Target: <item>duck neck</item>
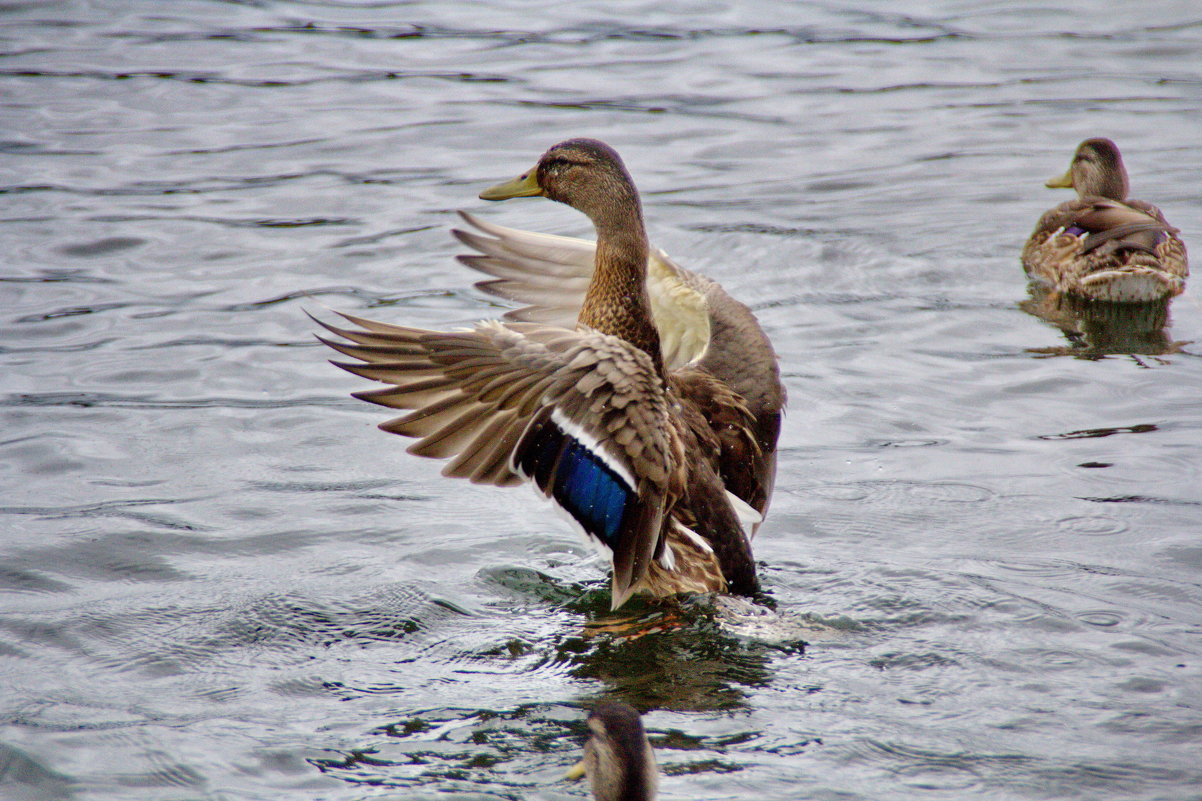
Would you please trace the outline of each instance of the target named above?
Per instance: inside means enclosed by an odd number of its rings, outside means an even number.
[[[1080,197],[1101,197],[1125,202],[1129,189],[1128,177],[1125,168],[1117,154],[1103,153],[1095,154],[1096,161],[1089,166],[1083,165],[1079,173],[1072,176]]]
[[[593,219],[597,233],[597,241],[594,270],[578,320],[580,324],[620,338],[641,349],[651,357],[658,373],[664,374],[659,335],[653,321],[646,283],[649,246],[638,203],[635,198],[632,214],[598,216]]]
[[[1098,197],[1116,200],[1121,202],[1126,200],[1128,192],[1128,183],[1125,174],[1114,172],[1100,173],[1083,176],[1081,180],[1075,183],[1080,198]]]
[[[1111,173],[1101,177],[1091,194],[1120,201],[1125,201],[1128,193],[1128,184],[1126,176],[1120,173]]]

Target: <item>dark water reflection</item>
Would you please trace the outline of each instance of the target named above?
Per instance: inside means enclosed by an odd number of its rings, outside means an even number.
[[[649,3],[138,2],[99,4],[73,0],[0,7],[0,196],[0,798],[558,798],[586,793],[557,779],[579,753],[584,707],[614,697],[643,707],[671,798],[1180,798],[1197,795],[1202,647],[1199,301],[1192,286],[1167,309],[1076,308],[1028,295],[1018,252],[1039,215],[1059,198],[1041,185],[1084,137],[1108,135],[1124,149],[1134,195],[1158,203],[1194,248],[1202,238],[1197,132],[1202,126],[1202,16],[1193,3],[1107,5],[1103,14],[1077,4]],[[710,607],[637,612],[642,638],[609,628],[601,566],[530,494],[459,485],[377,430],[380,412],[347,397],[362,386],[327,365],[304,312],[333,309],[442,329],[502,313],[455,260],[454,210],[466,207],[502,224],[571,235],[589,233],[579,214],[540,200],[480,209],[477,191],[524,168],[550,143],[575,134],[605,138],[622,151],[643,192],[653,241],[753,306],[779,349],[791,399],[772,511],[755,544],[765,588],[781,614],[816,622],[801,646],[731,631]]]
[[[1065,348],[1032,348],[1033,353],[1050,356],[1069,355],[1080,358],[1095,359],[1111,356],[1161,356],[1179,352],[1188,342],[1172,341],[1168,333],[1170,300],[1141,304],[1113,304],[1095,303],[1054,292],[1034,285],[1029,287],[1030,297],[1019,305],[1022,309],[1060,329],[1070,344]]]

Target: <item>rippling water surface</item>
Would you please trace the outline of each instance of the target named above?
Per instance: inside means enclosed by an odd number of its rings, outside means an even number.
[[[1066,195],[1042,188],[1086,136],[1109,135],[1124,149],[1135,195],[1158,203],[1201,251],[1202,13],[1195,3],[817,3],[143,2],[36,2],[0,6],[0,254],[0,796],[17,799],[562,798],[587,792],[557,779],[579,752],[584,707],[609,696],[645,709],[669,798],[856,799],[1184,799],[1202,787],[1202,479],[1202,326],[1196,284],[1163,316],[1097,319],[1029,297],[1017,256],[1038,215]],[[584,627],[605,615],[604,569],[529,493],[463,486],[376,429],[382,411],[347,397],[363,383],[328,366],[303,311],[331,308],[433,328],[460,325],[503,311],[473,288],[449,231],[463,207],[503,224],[572,235],[591,233],[582,216],[546,200],[483,205],[478,190],[527,168],[548,144],[575,135],[599,136],[619,148],[641,187],[653,241],[753,305],[779,349],[791,399],[774,508],[755,545],[764,582],[782,614],[813,621],[808,647],[731,634],[702,609],[634,643]]]

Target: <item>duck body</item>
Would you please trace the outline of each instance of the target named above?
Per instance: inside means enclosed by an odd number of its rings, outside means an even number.
[[[680,266],[661,249],[649,251],[646,285],[666,367],[680,378],[676,388],[701,409],[721,441],[720,473],[727,488],[762,516],[767,512],[775,479],[776,449],[787,399],[775,351],[750,308],[729,295],[720,284]],[[458,257],[463,264],[494,277],[476,284],[484,293],[526,305],[505,313],[505,319],[571,327],[578,316],[594,269],[595,245],[592,241],[503,227],[460,211],[460,215],[474,230],[454,230],[455,237],[479,253]]]
[[[1151,204],[1127,198],[1128,176],[1117,148],[1109,139],[1098,139],[1082,141],[1066,174],[1047,183],[1050,188],[1075,188],[1079,196],[1048,211],[1041,217],[1024,248],[1022,258],[1027,275],[1054,291],[1096,301],[1127,303],[1144,303],[1170,298],[1183,292],[1189,271],[1185,245],[1159,209]]]
[[[731,483],[753,500],[749,501],[726,485],[739,448],[765,462],[760,423],[742,394],[695,358],[678,365],[683,353],[707,350],[699,345],[674,344],[666,360],[646,278],[649,253],[637,193],[617,154],[596,140],[570,140],[550,149],[530,173],[481,193],[486,200],[541,195],[564,202],[588,214],[599,232],[593,262],[574,321],[486,321],[467,331],[441,332],[390,325],[344,315],[357,329],[321,324],[347,342],[322,341],[358,361],[336,365],[387,386],[355,397],[411,412],[380,427],[418,440],[408,450],[422,456],[451,459],[442,473],[496,486],[531,483],[613,556],[613,608],[641,590],[658,597],[684,592],[759,592],[749,537],[762,518],[754,503],[766,508],[772,479]],[[708,322],[708,315],[669,303],[673,314]],[[686,327],[679,340],[710,340]]]

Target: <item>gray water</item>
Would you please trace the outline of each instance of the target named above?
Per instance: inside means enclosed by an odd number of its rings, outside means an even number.
[[[1135,196],[1160,204],[1194,250],[1202,253],[1202,12],[1195,2],[622,3],[222,2],[5,2],[0,12],[0,797],[7,799],[547,799],[586,796],[586,788],[557,780],[579,754],[585,708],[605,697],[644,709],[670,799],[1202,799],[1202,538],[1202,327],[1196,283],[1161,318],[1087,319],[1030,299],[1017,255],[1039,214],[1068,195],[1042,188],[1086,136],[1109,135],[1124,149]],[[441,329],[502,313],[455,260],[454,209],[469,209],[503,225],[589,236],[583,217],[544,199],[485,205],[475,193],[528,167],[550,143],[580,134],[603,138],[622,152],[643,193],[652,241],[754,306],[780,353],[791,399],[773,508],[755,543],[763,581],[779,612],[814,625],[807,647],[733,635],[700,612],[634,641],[585,628],[606,615],[605,567],[530,493],[451,482],[376,427],[385,411],[347,397],[366,383],[330,367],[303,311],[335,310]]]

